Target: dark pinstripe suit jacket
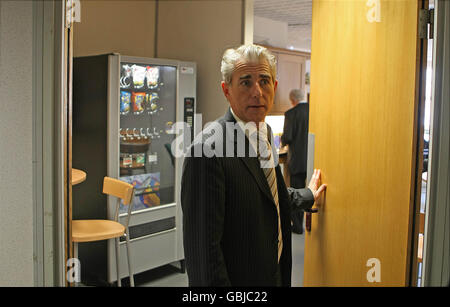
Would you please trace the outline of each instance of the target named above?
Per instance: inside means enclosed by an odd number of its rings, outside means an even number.
[[[235,123],[235,119],[229,110],[224,117],[216,121],[204,135],[200,141],[194,142],[190,154],[206,152],[202,157],[185,157],[182,179],[181,202],[183,213],[183,237],[186,265],[190,286],[275,286],[277,266],[277,225],[278,221],[276,207],[266,179],[260,165],[258,158],[249,156],[241,157],[223,157],[211,156],[211,151],[222,149],[224,153],[228,150],[236,152],[236,136],[243,131],[238,129],[231,133],[227,133],[226,123]],[[280,261],[281,274],[283,286],[290,286],[292,261],[291,242],[291,200],[278,165],[276,169],[283,241],[283,249]],[[301,200],[296,204],[303,208],[311,207],[314,201],[310,190],[297,190],[296,198]],[[245,138],[246,149],[250,148],[247,138]]]

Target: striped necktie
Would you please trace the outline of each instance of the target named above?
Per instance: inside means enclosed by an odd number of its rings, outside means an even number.
[[[273,160],[272,153],[272,149],[270,144],[267,139],[267,135],[260,133],[258,135],[258,143],[263,142],[260,144],[258,144],[258,158],[260,161],[261,166],[266,178],[272,195],[275,203],[277,212],[278,220],[278,262],[279,262],[283,246],[281,226],[279,203],[277,187],[277,182],[275,170]],[[263,145],[265,142],[265,146]]]

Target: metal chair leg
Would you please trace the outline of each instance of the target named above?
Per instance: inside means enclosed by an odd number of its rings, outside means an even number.
[[[74,258],[77,259],[78,259],[78,242],[73,242],[74,248]],[[79,282],[77,281],[74,282],[74,287],[79,287]]]
[[[119,246],[119,238],[116,238],[115,241],[116,257],[116,261],[117,279],[117,283],[118,287],[121,287],[120,268],[120,263],[119,258],[120,260],[119,253],[120,253]]]
[[[126,238],[127,255],[129,274],[130,282],[130,286],[132,287],[136,286],[134,284],[134,277],[132,267],[131,259],[130,246],[129,234],[129,230],[127,227],[125,236]]]

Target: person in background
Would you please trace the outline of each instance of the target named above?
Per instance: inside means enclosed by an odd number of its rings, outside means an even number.
[[[288,145],[288,155],[287,159],[288,169],[290,176],[290,186],[297,189],[305,187],[307,171],[307,150],[308,140],[309,118],[309,104],[305,102],[303,103],[305,96],[303,89],[292,89],[289,96],[292,106],[285,114],[283,134],[281,138],[282,146]],[[301,234],[303,233],[303,218],[304,214],[303,210],[292,211],[292,221],[293,225],[292,230],[294,233]]]
[[[320,170],[316,170],[307,189],[292,189],[286,187],[279,165],[265,162],[272,161],[274,151],[270,144],[273,137],[269,126],[264,123],[265,117],[273,105],[275,92],[277,87],[275,57],[265,48],[255,45],[244,45],[238,48],[225,50],[222,60],[221,70],[223,79],[221,86],[225,97],[229,103],[229,107],[225,115],[208,126],[193,143],[185,156],[181,187],[181,204],[183,212],[183,242],[185,254],[186,268],[190,286],[290,286],[292,269],[291,222],[291,209],[310,208],[326,188],[326,184],[320,184]],[[245,156],[239,154],[240,139],[245,146]],[[258,138],[251,137],[256,133]]]

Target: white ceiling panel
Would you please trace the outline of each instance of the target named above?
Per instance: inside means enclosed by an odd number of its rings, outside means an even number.
[[[312,5],[312,0],[254,0],[254,15],[257,16],[266,18],[281,22],[284,22],[288,24],[288,41],[287,46],[277,46],[280,47],[288,48],[292,47],[297,50],[310,51],[311,33]]]
[[[254,12],[256,16],[264,17],[278,21],[286,22],[290,25],[311,25],[312,0],[254,0]]]

